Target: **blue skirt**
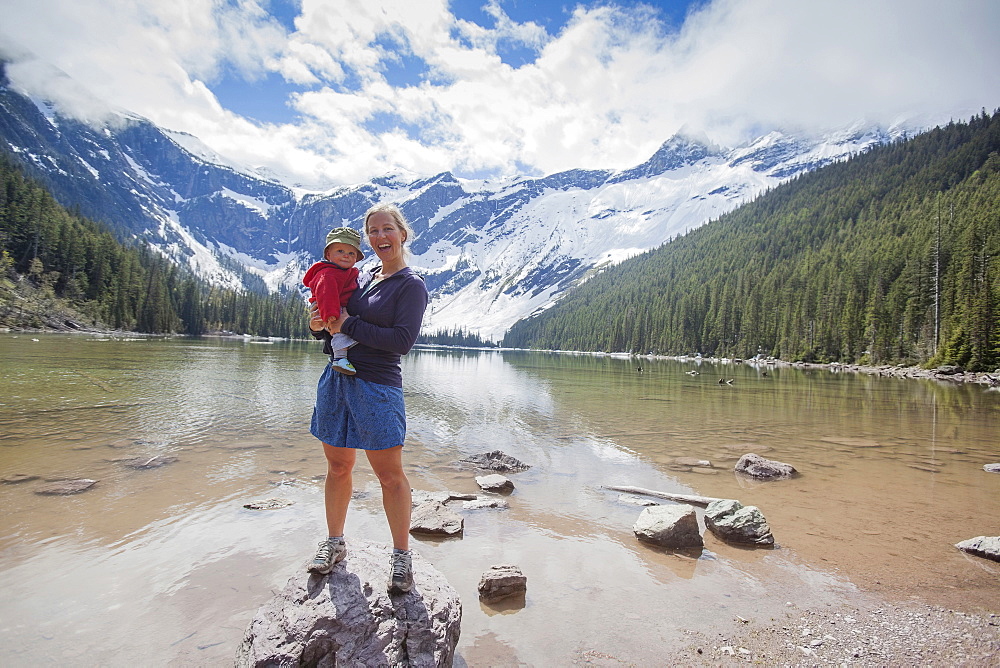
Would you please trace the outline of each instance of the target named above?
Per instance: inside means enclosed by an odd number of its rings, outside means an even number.
[[[310,432],[326,445],[367,450],[382,450],[402,445],[405,437],[406,427],[405,410],[402,389],[370,382],[334,371],[329,364],[319,379]]]

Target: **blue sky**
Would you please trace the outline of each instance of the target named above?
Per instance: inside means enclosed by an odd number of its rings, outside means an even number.
[[[273,72],[248,82],[242,72],[226,66],[208,85],[223,106],[234,112],[261,122],[274,123],[294,122],[297,113],[287,103],[289,96],[314,87],[292,84]],[[510,0],[498,4],[509,19],[516,23],[536,23],[549,35],[558,35],[569,23],[574,5],[559,1]],[[383,36],[375,41],[385,51],[396,51],[395,59],[384,61],[382,72],[387,82],[394,87],[416,86],[425,81],[434,81],[433,76],[422,59],[407,53],[396,40]],[[654,19],[662,23],[662,30],[676,32],[682,24],[690,6],[699,7],[703,0],[646,2]],[[483,0],[463,0],[449,3],[449,10],[456,19],[474,23],[486,30],[496,30],[499,22]],[[519,68],[534,63],[539,54],[537,49],[512,39],[499,39],[495,45],[496,54],[503,63],[513,68]],[[269,3],[270,14],[289,32],[295,31],[294,21],[300,11],[298,3],[283,0]],[[359,85],[359,81],[349,79],[334,87],[340,90],[348,90]],[[589,3],[589,6],[602,6],[610,3]],[[634,6],[640,3],[619,3]],[[373,127],[383,127],[376,121]]]
[[[467,0],[4,0],[0,53],[11,62],[7,72],[17,89],[55,102],[64,111],[96,123],[107,122],[113,110],[137,113],[168,129],[190,133],[223,158],[316,189],[361,182],[389,172],[420,176],[448,171],[467,178],[549,174],[571,168],[626,168],[641,163],[676,132],[691,133],[729,147],[770,129],[819,132],[861,123],[933,125],[1000,105],[1000,2],[985,0],[697,0],[691,2]]]

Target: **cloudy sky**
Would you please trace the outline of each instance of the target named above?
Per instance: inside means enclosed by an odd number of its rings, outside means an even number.
[[[689,0],[584,2],[547,0],[0,0],[0,53],[11,62],[7,72],[18,89],[55,101],[66,111],[99,122],[110,108],[129,110],[167,128],[192,133],[217,152],[243,165],[267,168],[289,180],[320,187],[356,183],[397,170],[428,176],[446,170],[467,178],[548,174],[572,168],[623,168],[640,164],[674,133],[685,130],[729,146],[769,129],[829,129],[858,121],[939,123],[1000,105],[1000,1],[980,0]]]

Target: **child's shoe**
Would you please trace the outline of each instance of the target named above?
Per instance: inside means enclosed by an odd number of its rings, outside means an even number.
[[[334,359],[331,364],[334,370],[346,375],[356,375],[356,370],[346,357],[344,358]]]

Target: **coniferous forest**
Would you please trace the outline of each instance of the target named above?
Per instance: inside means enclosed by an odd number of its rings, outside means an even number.
[[[980,371],[1000,368],[1000,112],[983,112],[966,123],[954,123],[796,178],[732,212],[644,254],[597,274],[547,311],[515,324],[503,340],[507,347],[750,357],[759,353],[788,360],[880,364],[953,364]]]
[[[307,335],[304,303],[298,294],[266,295],[212,287],[142,243],[121,244],[105,225],[68,212],[55,201],[44,187],[26,177],[7,154],[0,156],[0,323],[40,328],[53,321],[29,309],[25,314],[25,303],[54,311],[65,305],[91,320],[96,326],[147,333],[185,333],[194,335],[217,332],[286,337]]]

